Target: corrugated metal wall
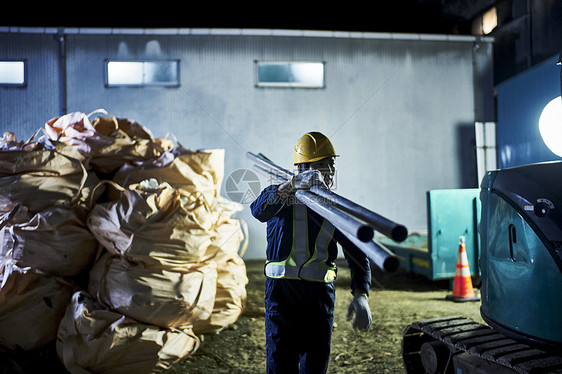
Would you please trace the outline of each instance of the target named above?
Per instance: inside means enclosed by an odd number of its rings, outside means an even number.
[[[473,39],[375,37],[371,38],[320,36],[219,35],[109,34],[68,33],[66,37],[68,110],[87,112],[102,107],[115,116],[133,118],[150,129],[157,138],[172,132],[184,146],[191,148],[226,148],[225,179],[234,171],[252,167],[245,152],[261,152],[285,167],[292,167],[292,150],[299,137],[307,131],[322,131],[331,138],[339,154],[336,192],[343,195],[409,227],[410,231],[427,229],[425,191],[432,189],[471,187],[476,186],[473,152],[475,109]],[[39,69],[43,75],[41,84],[37,83],[20,90],[2,89],[0,123],[3,129],[15,130],[20,139],[57,114],[59,104],[52,92],[57,90],[56,68],[57,46],[52,35],[1,34],[0,58],[6,57],[6,51],[17,49],[8,56],[29,58],[31,70]],[[105,58],[138,59],[181,59],[181,87],[104,88],[104,62]],[[254,80],[254,60],[325,61],[327,86],[323,89],[256,88]],[[245,258],[264,258],[265,226],[251,217],[248,204],[244,203],[245,209],[239,216],[247,221],[250,231],[250,245]],[[29,118],[22,126],[14,124],[24,113]],[[34,101],[46,95],[52,100],[39,105]],[[261,188],[268,182],[260,177]]]
[[[58,115],[60,108],[59,63],[59,45],[55,34],[13,34],[0,32],[0,59],[27,59],[27,87],[0,87],[0,130],[5,131],[12,131],[21,139],[31,136],[35,130],[43,125],[46,120]]]

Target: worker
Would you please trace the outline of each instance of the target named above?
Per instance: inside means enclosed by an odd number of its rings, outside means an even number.
[[[265,188],[251,205],[251,211],[254,217],[262,222],[267,222],[267,248],[265,269],[266,283],[265,287],[267,372],[280,374],[303,373],[325,373],[328,367],[334,316],[336,267],[335,262],[338,253],[337,242],[342,246],[351,272],[351,292],[353,297],[347,311],[347,319],[351,320],[354,328],[367,331],[371,323],[371,314],[368,302],[368,294],[371,282],[369,260],[355,245],[328,221],[295,199],[295,191],[317,185],[328,189],[332,186],[335,175],[335,159],[337,155],[331,142],[326,136],[318,132],[309,132],[299,139],[293,151],[298,173],[285,183],[271,185]]]

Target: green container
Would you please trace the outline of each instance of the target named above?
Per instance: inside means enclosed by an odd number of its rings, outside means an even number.
[[[465,247],[469,263],[469,268],[472,276],[479,276],[478,258],[479,254],[478,224],[480,217],[480,210],[479,189],[444,189],[426,191],[428,233],[411,233],[404,242],[396,243],[389,239],[379,240],[395,253],[400,261],[400,266],[407,271],[423,275],[432,280],[454,279],[455,275],[459,249],[459,239],[462,235],[465,239]]]
[[[532,343],[552,347],[562,347],[562,258],[560,250],[562,241],[562,163],[545,163],[489,172],[483,180],[481,194],[482,209],[480,230],[481,248],[480,266],[482,278],[481,296],[482,300],[481,315],[488,324],[512,337]]]
[[[479,189],[450,189],[448,190],[432,190],[427,192],[429,245],[431,249],[431,262],[433,279],[453,279],[455,276],[459,250],[459,239],[462,235],[465,239],[465,246],[471,276],[479,276],[478,260],[479,256],[479,248],[478,225],[480,218],[480,210]]]

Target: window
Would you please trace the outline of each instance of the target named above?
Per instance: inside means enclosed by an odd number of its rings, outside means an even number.
[[[498,17],[496,7],[493,7],[488,10],[482,14],[476,17],[472,22],[472,33],[479,35],[486,35],[491,33],[498,25]]]
[[[110,87],[121,86],[179,86],[179,60],[138,61],[128,61],[106,60],[106,66],[105,70],[106,76],[106,86]]]
[[[27,82],[26,81],[26,60],[15,60],[13,61],[0,61],[0,86],[25,86]]]
[[[256,61],[256,71],[257,81],[256,85],[259,87],[292,87],[315,88],[324,88],[324,62],[260,62]]]
[[[494,7],[484,13],[482,17],[482,30],[483,34],[488,34],[492,32],[497,26],[497,20],[498,22],[496,8]]]

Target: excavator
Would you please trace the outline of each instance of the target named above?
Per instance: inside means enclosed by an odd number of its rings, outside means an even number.
[[[479,373],[505,374],[512,373],[562,373],[562,161],[550,161],[490,171],[483,177],[480,188],[481,214],[479,229],[481,248],[479,263],[481,274],[481,300],[480,313],[485,325],[461,316],[439,317],[412,323],[404,329],[402,343],[402,358],[406,373],[456,374]]]

